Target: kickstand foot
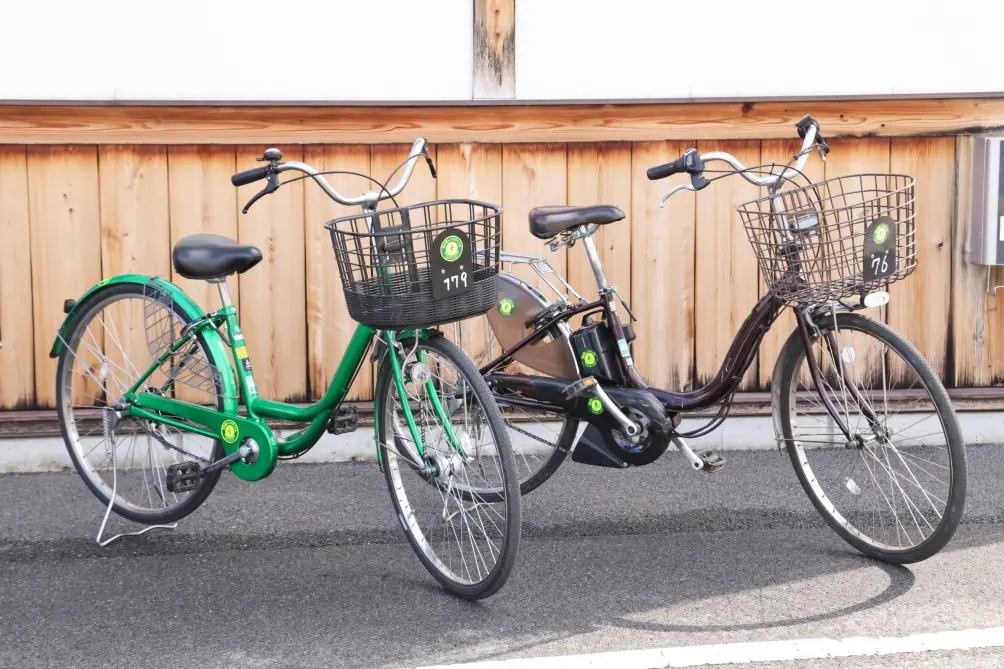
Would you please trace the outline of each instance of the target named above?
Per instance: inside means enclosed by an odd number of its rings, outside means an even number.
[[[123,532],[106,539],[102,539],[106,525],[114,500],[114,494],[111,501],[106,511],[96,537],[96,541],[100,547],[105,547],[114,541],[123,537],[132,536],[138,536],[155,529],[176,529],[178,526],[177,522],[169,524],[149,525],[140,530],[132,532]]]

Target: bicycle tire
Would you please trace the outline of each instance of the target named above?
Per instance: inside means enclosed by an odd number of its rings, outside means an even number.
[[[431,351],[441,356],[455,366],[469,389],[465,396],[473,395],[488,423],[501,467],[505,497],[501,502],[505,504],[505,526],[502,536],[498,559],[487,575],[475,582],[462,582],[444,571],[445,565],[437,554],[428,554],[431,547],[418,522],[408,522],[416,514],[410,500],[401,498],[405,494],[403,480],[395,480],[395,476],[400,474],[399,456],[385,447],[388,442],[388,406],[394,406],[393,394],[396,390],[391,365],[384,359],[380,367],[374,395],[378,449],[387,484],[398,520],[409,542],[422,564],[447,590],[460,597],[473,600],[491,596],[505,584],[515,564],[521,537],[521,514],[519,488],[511,446],[504,420],[486,383],[469,357],[457,346],[442,336],[419,338],[415,351]],[[396,434],[394,440],[396,451],[405,448]],[[442,492],[443,488],[439,482],[433,483],[427,480],[426,483]],[[426,442],[426,455],[430,445]]]
[[[99,311],[119,298],[137,297],[141,299],[151,299],[144,284],[130,284],[108,285],[91,294],[74,313],[69,333],[57,364],[56,385],[56,402],[61,434],[75,468],[91,492],[107,507],[111,497],[110,493],[95,481],[73,447],[72,434],[77,434],[76,424],[70,425],[72,411],[67,402],[73,398],[66,395],[68,375],[72,373],[72,362],[74,358],[74,349],[93,318]],[[210,496],[222,473],[221,469],[205,476],[194,490],[183,501],[160,512],[146,512],[133,509],[121,501],[115,501],[111,509],[122,517],[143,524],[164,524],[178,521],[196,510]],[[184,325],[192,321],[179,305],[157,300],[158,304],[172,311]],[[196,337],[200,351],[210,363],[220,368],[201,334]],[[225,456],[222,443],[217,439],[213,446],[211,459],[215,461]],[[222,388],[217,378],[215,384],[217,410],[223,410]]]
[[[520,494],[525,495],[531,492],[550,479],[566,459],[574,443],[579,424],[579,420],[565,416],[561,418],[562,426],[551,446],[551,451],[536,468],[519,466],[519,459],[522,455],[525,463],[529,464],[521,449],[516,448],[517,441],[513,442],[517,463],[517,471],[520,476]],[[514,421],[510,421],[508,413],[503,413],[503,417],[510,430],[530,439],[542,442],[547,441],[542,435],[530,436]],[[486,349],[491,349],[491,343],[497,343],[489,320],[483,315],[483,331],[491,333],[492,341],[486,345]],[[485,376],[491,388],[491,375],[497,371],[503,371],[515,361],[510,358]],[[506,396],[495,393],[496,401],[501,407],[506,406]],[[560,331],[555,327],[548,332],[554,338],[561,337]],[[480,360],[480,365],[488,360]]]
[[[936,554],[951,540],[962,518],[967,491],[967,470],[965,445],[959,423],[946,390],[930,365],[910,342],[883,323],[859,314],[841,313],[835,316],[837,331],[850,331],[871,336],[893,349],[919,378],[932,401],[946,437],[951,472],[949,487],[941,520],[930,536],[919,543],[902,549],[893,549],[877,546],[875,540],[855,527],[836,506],[832,494],[827,493],[809,463],[809,459],[795,434],[792,407],[801,363],[805,356],[805,347],[801,332],[796,328],[789,337],[778,358],[773,377],[775,422],[801,485],[817,510],[831,528],[848,543],[867,556],[892,564],[907,564],[924,560]],[[833,315],[817,320],[823,334],[832,328]],[[819,340],[821,333],[813,333],[813,343]]]

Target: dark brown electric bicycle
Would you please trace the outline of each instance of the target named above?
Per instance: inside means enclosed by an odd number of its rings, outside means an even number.
[[[530,232],[556,250],[582,240],[600,292],[597,301],[586,301],[541,257],[502,252],[499,301],[483,325],[485,348],[472,352],[509,424],[523,495],[549,479],[570,452],[574,461],[608,467],[641,466],[655,461],[674,443],[696,471],[715,471],[725,463],[720,454],[693,451],[684,440],[709,434],[727,418],[739,382],[756,357],[761,341],[785,307],[792,307],[797,323],[774,365],[771,394],[775,439],[787,450],[801,484],[824,519],[847,542],[869,556],[896,564],[927,559],[946,545],[960,522],[966,495],[967,466],[962,431],[946,391],[929,364],[909,342],[884,323],[857,312],[889,303],[888,285],[911,274],[915,268],[914,178],[896,174],[858,174],[812,183],[801,171],[810,154],[817,151],[823,161],[829,149],[809,115],[796,124],[804,145],[787,164],[747,168],[730,153],[689,150],[677,160],[648,170],[650,180],[685,172],[691,181],[670,188],[659,205],[679,190],[699,191],[717,179],[736,174],[767,190],[767,195],[737,207],[767,289],[741,326],[716,376],[706,386],[687,393],[650,388],[636,369],[631,352],[634,328],[619,318],[616,300],[630,310],[606,279],[592,237],[597,228],[625,218],[615,206],[540,207],[529,212]],[[720,406],[708,423],[697,430],[680,431],[682,416]],[[540,289],[514,274],[528,267]],[[716,160],[730,167],[716,172],[705,167]],[[477,327],[467,324],[463,330],[469,338]],[[545,285],[556,297],[544,297]],[[569,321],[581,316],[577,329]]]

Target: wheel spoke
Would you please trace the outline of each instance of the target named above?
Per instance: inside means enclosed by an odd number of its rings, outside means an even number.
[[[782,433],[791,435],[790,448],[798,449],[806,491],[822,501],[821,512],[832,517],[847,534],[881,553],[913,550],[940,532],[953,531],[959,520],[956,514],[948,525],[948,505],[953,493],[953,445],[944,421],[955,417],[942,415],[930,389],[935,385],[944,394],[936,379],[923,376],[914,359],[907,356],[883,326],[855,314],[825,319],[831,334],[814,338],[811,354],[819,360],[818,388],[806,370],[807,358],[799,356],[787,381],[800,392],[781,391],[792,403]],[[824,394],[836,408],[852,435],[850,444],[825,411]],[[905,390],[907,399],[896,401],[895,394]],[[940,418],[937,432],[929,419]],[[906,412],[921,412],[914,418]]]
[[[167,467],[180,461],[179,455],[204,462],[213,461],[216,441],[198,438],[183,443],[183,433],[165,425],[154,435],[147,423],[124,415],[112,419],[115,425],[95,443],[89,442],[92,433],[105,431],[100,427],[110,407],[147,372],[138,367],[151,356],[148,342],[134,326],[138,323],[179,330],[186,324],[170,303],[159,302],[139,288],[136,292],[125,292],[119,287],[91,306],[80,315],[74,331],[66,339],[59,380],[60,418],[64,425],[67,443],[82,475],[91,482],[106,503],[111,496],[114,475],[118,482],[114,504],[115,511],[141,522],[168,522],[191,497],[194,492],[174,493],[167,491]],[[213,366],[198,340],[193,340],[190,362],[195,367],[208,369]],[[156,369],[146,382],[152,389],[167,386],[167,370]],[[91,461],[93,453],[100,447],[115,455],[112,459],[107,454],[98,462]],[[217,385],[217,407],[222,407]]]
[[[510,559],[507,539],[513,527],[510,510],[520,499],[506,495],[506,482],[514,476],[512,455],[504,449],[495,435],[504,433],[500,421],[494,429],[486,408],[478,394],[490,400],[491,396],[480,377],[466,375],[450,356],[428,343],[420,343],[416,355],[420,352],[431,372],[432,392],[426,392],[426,383],[416,384],[406,376],[402,398],[388,370],[383,370],[374,404],[383,411],[380,429],[390,431],[397,422],[404,424],[403,407],[408,402],[424,446],[427,461],[417,473],[393,452],[384,450],[387,461],[385,472],[399,512],[418,552],[424,556],[426,566],[444,582],[466,587],[489,588],[499,577],[499,562]],[[433,407],[433,397],[444,408],[450,428],[461,446],[457,449],[448,437],[446,427]],[[396,434],[410,452],[415,446],[411,431],[405,427]],[[473,385],[472,380],[482,383],[480,390]],[[496,409],[496,421],[502,418]]]

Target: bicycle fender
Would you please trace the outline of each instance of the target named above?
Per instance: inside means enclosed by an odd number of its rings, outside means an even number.
[[[62,353],[65,339],[69,334],[72,323],[81,305],[94,295],[109,286],[121,284],[152,285],[168,294],[191,321],[205,316],[204,311],[178,286],[163,278],[137,274],[124,274],[107,278],[94,285],[70,306],[63,321],[58,330],[49,355],[50,358],[56,358]],[[224,410],[228,413],[237,414],[239,392],[230,364],[219,364],[218,368],[224,397]],[[229,348],[214,328],[204,328],[202,334],[209,353],[215,361],[229,361]]]

